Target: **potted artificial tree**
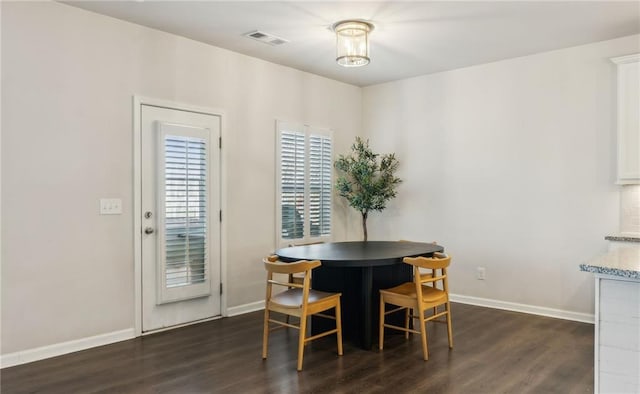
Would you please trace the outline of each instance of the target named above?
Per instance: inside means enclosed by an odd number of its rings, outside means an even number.
[[[367,242],[367,219],[370,210],[381,211],[385,209],[388,201],[396,196],[396,186],[402,182],[400,178],[393,176],[399,164],[393,153],[381,155],[373,153],[369,146],[369,140],[363,141],[360,137],[356,137],[355,143],[351,147],[352,153],[346,156],[340,155],[333,165],[340,172],[336,182],[336,188],[341,197],[346,198],[350,206],[359,211],[362,217],[363,239]]]

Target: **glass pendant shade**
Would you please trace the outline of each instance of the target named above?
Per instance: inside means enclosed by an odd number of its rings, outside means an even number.
[[[369,54],[369,48],[368,35],[374,29],[372,24],[362,21],[342,21],[334,24],[333,29],[336,34],[336,59],[337,63],[345,67],[355,67],[367,65],[370,61]]]

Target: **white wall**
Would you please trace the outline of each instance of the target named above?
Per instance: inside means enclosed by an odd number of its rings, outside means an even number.
[[[608,249],[603,236],[618,230],[619,186],[614,185],[615,141],[615,68],[608,58],[637,52],[640,48],[640,36],[623,38],[368,87],[363,90],[363,127],[375,148],[384,152],[395,151],[400,161],[400,177],[404,179],[397,198],[385,213],[371,215],[370,239],[408,239],[440,242],[453,257],[451,276],[452,292],[462,295],[533,305],[581,313],[593,313],[593,277],[578,271],[578,264]],[[486,267],[486,281],[475,280],[477,266]]]
[[[228,271],[228,306],[235,306],[263,299],[264,275],[260,259],[274,249],[275,118],[335,129],[336,152],[345,151],[361,129],[360,118],[352,115],[361,113],[361,92],[359,88],[57,3],[2,3],[2,283],[2,355],[130,328],[134,323],[132,178],[133,174],[132,95],[137,95],[224,110],[225,197],[227,201],[225,243]],[[102,196],[123,198],[122,216],[99,216],[97,203]],[[348,226],[339,214],[333,227],[336,239],[348,238]]]

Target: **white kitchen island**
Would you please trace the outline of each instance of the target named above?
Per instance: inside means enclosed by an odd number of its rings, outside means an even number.
[[[596,393],[640,393],[640,247],[630,246],[615,249],[580,266],[580,270],[595,273],[595,375],[594,388]]]

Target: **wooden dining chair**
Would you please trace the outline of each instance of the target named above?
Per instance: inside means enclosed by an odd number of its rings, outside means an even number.
[[[433,257],[404,257],[403,262],[413,266],[414,274],[414,282],[407,282],[393,288],[380,290],[379,350],[382,350],[384,345],[384,327],[404,331],[407,339],[410,332],[421,335],[422,347],[424,360],[428,360],[427,335],[426,322],[431,321],[447,323],[449,348],[453,349],[453,342],[447,270],[452,258],[442,253],[435,253]],[[385,323],[385,315],[405,310],[405,326],[401,327]],[[411,329],[408,324],[411,317],[419,322],[419,330]],[[434,309],[432,314],[426,316],[425,312],[429,309],[436,308],[441,305],[445,307],[441,313]],[[385,304],[394,305],[398,307],[385,312]],[[421,274],[420,268],[431,270],[431,275]],[[444,316],[445,320],[435,320]]]
[[[304,347],[307,342],[335,333],[337,337],[338,356],[343,354],[342,341],[342,333],[340,300],[341,294],[317,291],[310,288],[310,276],[311,270],[320,266],[321,262],[317,260],[311,261],[303,260],[291,263],[278,262],[278,256],[271,256],[263,260],[267,275],[267,280],[264,319],[263,338],[263,350],[262,355],[263,359],[267,359],[269,332],[275,329],[285,327],[295,328],[299,330],[297,371],[302,371]],[[336,328],[308,337],[306,333],[307,329],[307,318],[312,315],[335,320]],[[274,274],[292,274],[294,273],[304,273],[302,284],[287,281],[285,282],[274,280]],[[289,316],[295,316],[299,318],[299,326],[287,322],[272,318],[271,312],[275,312]],[[286,290],[277,294],[272,291],[274,285],[286,288]],[[335,308],[335,316],[320,313]],[[279,325],[273,328],[268,327],[271,322]]]
[[[289,282],[293,283],[302,284],[304,275],[302,274],[294,274],[292,273],[288,275],[289,277]],[[318,242],[296,243],[292,243],[288,245],[288,247],[303,246],[321,244],[325,243],[322,241],[316,241]],[[290,323],[290,316],[286,316],[286,323]]]

